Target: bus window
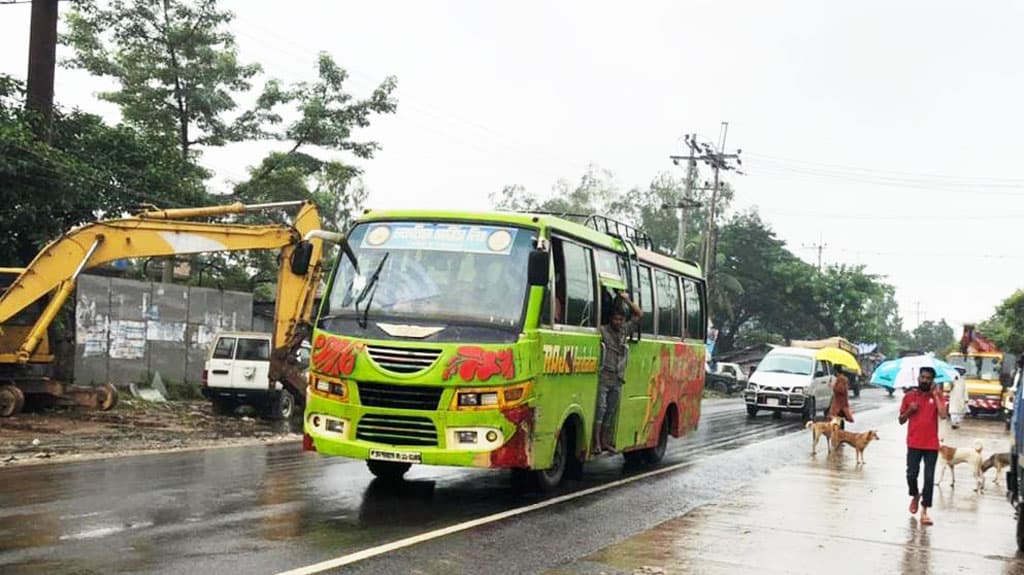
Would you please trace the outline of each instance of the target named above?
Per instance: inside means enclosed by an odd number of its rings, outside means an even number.
[[[654,335],[654,307],[653,288],[651,280],[651,271],[649,267],[645,266],[638,266],[639,277],[636,283],[638,287],[640,296],[639,304],[644,314],[642,318],[640,328],[642,334]]]
[[[657,331],[658,335],[674,337],[682,337],[682,315],[678,279],[674,276],[660,270],[655,270],[658,302],[658,314]]]
[[[591,257],[591,250],[575,244],[563,242],[562,247],[565,273],[564,282],[566,286],[566,311],[564,323],[568,325],[593,327],[595,310],[594,282],[593,267]]]
[[[684,277],[683,281],[686,317],[685,322],[686,327],[685,332],[685,337],[699,339],[703,340],[705,336],[704,331],[703,312],[699,285],[693,280]]]

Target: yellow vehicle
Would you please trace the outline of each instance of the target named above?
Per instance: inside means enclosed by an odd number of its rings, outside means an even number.
[[[279,381],[298,399],[303,399],[306,387],[295,354],[310,333],[313,302],[322,274],[323,241],[339,241],[340,235],[322,231],[319,212],[314,203],[297,201],[254,205],[235,204],[197,208],[146,211],[133,217],[100,221],[73,229],[44,248],[26,268],[1,268],[0,278],[0,417],[10,416],[22,410],[26,394],[43,395],[84,406],[111,409],[117,402],[117,390],[109,384],[96,388],[68,387],[48,376],[53,360],[46,331],[74,289],[77,279],[84,270],[123,259],[170,256],[212,252],[281,249],[269,387]],[[299,208],[292,224],[243,225],[189,220],[284,208]]]
[[[969,350],[966,355],[959,352],[952,353],[947,356],[947,362],[955,367],[963,369],[969,398],[968,405],[969,412],[973,415],[981,413],[993,414],[1003,412],[1003,393],[1008,386],[1004,382],[1008,368],[1012,370],[1012,360],[1006,365],[1006,354],[1000,351],[988,351],[982,352]]]

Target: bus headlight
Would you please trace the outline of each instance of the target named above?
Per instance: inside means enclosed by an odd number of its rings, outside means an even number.
[[[498,429],[482,427],[461,427],[447,429],[446,449],[459,450],[476,450],[481,451],[498,449],[504,441],[503,433]]]
[[[348,397],[348,386],[346,381],[333,381],[320,378],[310,375],[311,383],[310,390],[318,395],[339,401],[347,401]]]
[[[307,419],[308,425],[308,430],[312,435],[345,438],[349,425],[349,420],[334,417],[319,413],[309,414]]]
[[[457,410],[490,409],[495,407],[505,409],[522,403],[528,399],[531,388],[533,382],[529,381],[506,387],[462,389],[457,389],[450,409]]]
[[[496,392],[460,392],[458,395],[458,405],[461,407],[486,407],[498,405],[498,393]]]

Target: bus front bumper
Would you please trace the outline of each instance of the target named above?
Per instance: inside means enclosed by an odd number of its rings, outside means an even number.
[[[525,404],[504,410],[442,411],[388,410],[350,404],[309,394],[304,416],[304,431],[315,450],[322,455],[435,465],[492,468],[530,468],[533,464],[532,452],[538,439],[533,433],[534,413],[532,406]]]

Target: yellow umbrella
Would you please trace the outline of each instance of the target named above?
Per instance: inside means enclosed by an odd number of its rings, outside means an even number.
[[[819,359],[829,361],[834,364],[840,365],[852,372],[858,374],[862,373],[860,367],[855,357],[847,351],[837,348],[831,347],[820,349],[815,356]]]

